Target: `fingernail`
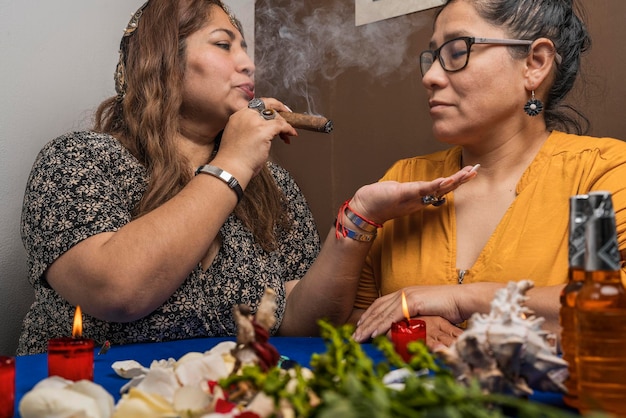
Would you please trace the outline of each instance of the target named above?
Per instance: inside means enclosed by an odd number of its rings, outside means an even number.
[[[286,105],[285,104],[286,109],[290,112],[293,112],[291,108],[290,108]]]
[[[371,338],[374,339],[377,335],[377,331],[375,330],[371,335],[370,339]]]
[[[480,164],[477,164],[472,167],[472,169],[468,172],[471,173],[477,172],[480,167]]]

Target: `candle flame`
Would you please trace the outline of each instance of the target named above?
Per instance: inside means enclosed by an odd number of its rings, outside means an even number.
[[[82,336],[82,315],[80,307],[77,304],[74,316],[72,331],[72,337],[77,338],[83,337]]]
[[[409,321],[410,320],[410,316],[407,303],[406,298],[404,291],[403,290],[401,294],[402,302],[402,309],[404,317]]]

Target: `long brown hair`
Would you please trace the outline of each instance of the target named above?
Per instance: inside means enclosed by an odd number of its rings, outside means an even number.
[[[232,16],[221,0],[150,0],[141,10],[136,30],[122,39],[120,61],[123,65],[124,92],[102,102],[96,111],[94,130],[115,136],[147,169],[149,176],[147,189],[134,211],[134,216],[139,217],[163,204],[177,194],[192,178],[188,160],[179,153],[174,141],[179,129],[179,117],[182,100],[182,88],[186,58],[186,38],[206,25],[207,21],[215,7],[219,7]],[[258,243],[268,252],[277,247],[276,227],[287,228],[285,197],[276,184],[266,165],[260,173],[250,181],[244,197],[235,210],[235,215],[251,230]],[[241,32],[241,26],[235,18],[230,18]]]

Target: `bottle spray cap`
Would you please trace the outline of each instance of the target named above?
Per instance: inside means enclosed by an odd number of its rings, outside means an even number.
[[[586,223],[588,219],[589,207],[589,197],[586,193],[581,195],[575,195],[570,197],[569,241],[568,240],[569,262],[569,266],[573,268],[584,268],[584,259],[586,250],[585,237],[585,233]]]
[[[585,266],[585,271],[604,270],[610,270],[614,271],[620,269],[620,255],[617,242],[615,216],[612,202],[611,193],[606,191],[589,192],[588,220],[586,230],[586,243]]]

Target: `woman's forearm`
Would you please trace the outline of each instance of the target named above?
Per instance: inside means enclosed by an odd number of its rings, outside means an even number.
[[[222,225],[236,204],[236,195],[218,180],[208,176],[201,176],[194,179],[176,196],[155,210],[127,224],[115,232],[97,234],[79,243],[65,253],[51,265],[46,274],[46,278],[52,287],[64,298],[73,304],[80,305],[85,313],[107,321],[125,322],[141,318],[160,306],[180,285],[206,254]]]
[[[306,274],[293,289],[288,296],[285,315],[279,331],[280,335],[316,335],[320,332],[317,321],[322,318],[328,319],[332,322],[338,324],[346,322],[352,311],[357,287],[365,257],[371,245],[370,243],[356,241],[347,237],[336,238],[334,228],[328,234],[318,258]]]
[[[553,286],[543,286],[535,287],[529,290],[526,295],[528,298],[525,305],[534,312],[535,316],[545,318],[543,328],[547,331],[555,333],[559,333],[559,311],[560,307],[559,296],[564,285],[557,285]],[[477,312],[484,313],[488,313],[497,290],[503,288],[507,284],[488,282],[482,283],[474,283],[460,286],[457,301],[457,305],[464,319],[469,319],[473,313]]]

